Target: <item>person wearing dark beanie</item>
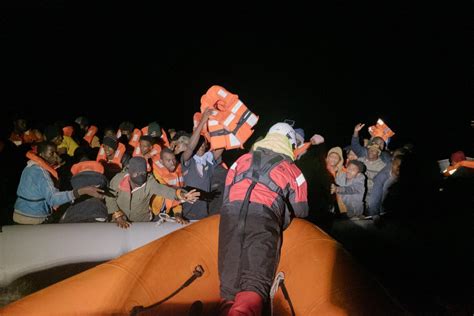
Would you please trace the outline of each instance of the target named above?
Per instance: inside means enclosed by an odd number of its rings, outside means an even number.
[[[127,170],[115,175],[110,184],[110,188],[118,194],[114,197],[106,196],[106,203],[109,214],[112,214],[112,220],[116,222],[118,226],[125,229],[129,227],[131,222],[146,222],[152,220],[152,214],[150,211],[150,202],[156,196],[160,196],[172,200],[177,200],[183,202],[194,203],[198,198],[200,193],[193,190],[188,192],[182,189],[177,189],[158,183],[154,177],[147,172],[147,164],[145,158],[136,156],[130,159]]]

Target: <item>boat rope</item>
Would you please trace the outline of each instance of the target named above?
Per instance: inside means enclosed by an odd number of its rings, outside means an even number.
[[[289,305],[291,312],[291,316],[295,316],[295,311],[288,292],[284,282],[285,277],[284,273],[280,271],[276,276],[270,290],[270,302],[271,314],[272,316],[274,311],[273,308],[273,301],[276,294],[279,288],[281,287],[283,294]]]
[[[172,217],[170,216],[166,213],[159,213],[158,215],[159,219],[156,223],[156,225],[157,227],[164,223],[165,222],[176,222],[176,221],[175,217]]]
[[[135,316],[139,315],[143,313],[148,313],[153,312],[153,308],[154,309],[171,298],[177,294],[186,287],[188,286],[195,280],[203,275],[205,271],[201,265],[198,265],[194,268],[193,275],[184,282],[179,288],[169,295],[163,299],[158,302],[146,307],[140,306],[134,306],[130,312],[130,316]]]

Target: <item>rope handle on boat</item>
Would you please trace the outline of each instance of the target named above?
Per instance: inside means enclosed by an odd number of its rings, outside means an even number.
[[[194,268],[193,275],[184,282],[179,288],[169,295],[160,301],[147,307],[141,306],[134,306],[130,312],[130,316],[135,316],[139,315],[143,313],[151,312],[151,311],[177,294],[183,289],[191,284],[195,280],[203,275],[205,271],[201,265],[198,265]]]
[[[279,288],[281,287],[283,294],[289,305],[291,312],[291,316],[295,316],[295,311],[288,292],[284,282],[285,278],[285,275],[281,270],[276,276],[270,290],[270,301],[271,315],[273,315],[273,301],[276,294]]]
[[[158,215],[159,219],[156,223],[156,226],[159,226],[165,222],[176,222],[176,221],[175,217],[172,217],[170,216],[166,213],[159,213]]]

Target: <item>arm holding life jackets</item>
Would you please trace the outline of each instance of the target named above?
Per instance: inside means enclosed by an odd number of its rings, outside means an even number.
[[[182,155],[182,159],[185,163],[186,162],[193,157],[193,153],[199,141],[200,135],[201,135],[201,131],[212,113],[213,109],[209,108],[207,108],[202,115],[201,121],[199,122],[190,139],[189,145]]]

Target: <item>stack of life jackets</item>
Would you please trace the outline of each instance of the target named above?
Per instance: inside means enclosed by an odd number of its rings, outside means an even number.
[[[387,144],[388,139],[394,135],[396,134],[385,124],[383,120],[379,118],[376,123],[376,125],[371,126],[367,129],[372,137],[382,137]]]
[[[246,107],[239,99],[237,95],[231,93],[221,86],[213,85],[201,98],[201,113],[195,113],[194,118],[194,126],[195,128],[201,119],[201,115],[208,107],[214,110],[201,134],[207,138],[211,146],[211,150],[219,149],[223,148],[228,149],[243,148],[243,145],[253,133],[253,129],[259,118]]]

